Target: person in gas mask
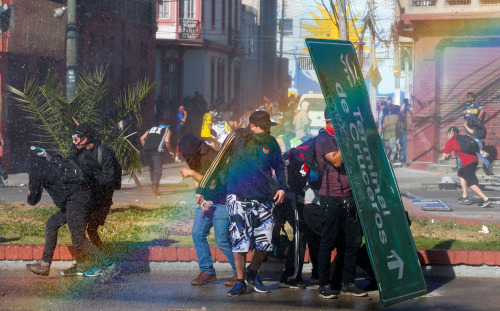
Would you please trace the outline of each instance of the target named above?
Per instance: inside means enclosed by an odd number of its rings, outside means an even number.
[[[59,210],[46,221],[46,238],[42,259],[32,264],[27,264],[26,268],[33,273],[44,276],[48,276],[57,242],[57,232],[64,224],[68,224],[73,245],[76,250],[76,265],[69,269],[61,270],[62,275],[74,275],[99,276],[103,282],[109,280],[119,273],[119,268],[94,245],[87,238],[85,234],[91,207],[91,192],[90,188],[91,178],[86,168],[79,163],[69,159],[64,159],[58,156],[50,157],[43,149],[32,147],[30,153],[24,164],[24,168],[29,174],[29,190],[27,201],[30,205],[36,205],[40,200],[44,188],[51,197]]]

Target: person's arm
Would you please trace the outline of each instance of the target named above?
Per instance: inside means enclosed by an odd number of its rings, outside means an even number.
[[[471,134],[474,134],[475,133],[474,129],[470,128],[467,123],[467,121],[465,121],[464,124],[464,126],[467,132]]]
[[[285,169],[285,165],[281,156],[279,145],[276,143],[274,150],[274,154],[272,166],[275,172],[278,181],[280,185],[280,190],[278,190],[273,198],[276,205],[283,203],[286,194],[287,186],[286,174]]]
[[[43,190],[42,185],[42,181],[33,174],[29,174],[29,189],[27,199],[28,204],[32,205],[33,206],[37,204],[40,200],[42,195]]]
[[[196,188],[203,177],[204,176],[195,171],[191,169],[182,169],[180,172],[181,175],[183,179],[190,177],[192,177],[195,183],[195,188]]]
[[[442,153],[441,160],[443,161],[447,159],[452,155],[447,153]]]
[[[172,150],[172,147],[170,142],[171,140],[171,133],[172,133],[170,129],[167,129],[167,132],[165,136],[165,141],[164,141],[170,155],[173,157],[175,156],[175,154]]]
[[[202,197],[209,191],[213,181],[222,168],[222,166],[227,160],[231,152],[234,147],[233,143],[235,140],[238,131],[232,131],[225,140],[217,154],[215,158],[199,183],[198,187],[196,190],[197,198]]]
[[[142,146],[146,145],[145,144],[145,141],[147,136],[149,132],[149,130],[148,130],[141,136],[140,141]]]
[[[339,150],[325,154],[325,159],[331,164],[336,167],[340,167],[342,164],[342,156],[340,150]]]
[[[103,164],[99,163],[101,170],[99,171],[93,172],[94,177],[101,186],[109,187],[113,185],[115,177],[115,171],[114,156],[112,155],[112,151],[109,147],[105,146],[101,149],[102,155],[102,163]],[[97,154],[98,150],[93,151]],[[96,156],[95,161],[98,161]],[[98,146],[96,149],[100,148]]]
[[[484,117],[485,111],[484,109],[481,109],[478,115],[478,120],[481,121],[482,121]]]

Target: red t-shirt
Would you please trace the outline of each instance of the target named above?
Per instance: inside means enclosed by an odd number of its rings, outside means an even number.
[[[462,152],[460,152],[460,147],[455,135],[454,137],[449,140],[445,145],[443,153],[447,154],[451,154],[452,151],[455,151],[457,155],[460,159],[462,163],[462,167],[465,167],[471,163],[479,161],[476,155],[467,154]]]

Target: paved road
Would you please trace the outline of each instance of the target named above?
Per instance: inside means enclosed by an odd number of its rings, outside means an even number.
[[[253,292],[237,297],[226,297],[227,287],[223,286],[223,281],[230,273],[220,274],[218,282],[203,286],[190,286],[190,280],[196,276],[196,272],[178,271],[166,271],[144,272],[125,275],[110,284],[97,284],[93,279],[80,277],[74,278],[66,278],[53,274],[48,277],[36,276],[25,270],[0,270],[1,282],[0,310],[165,310],[170,309],[185,310],[189,309],[216,310],[317,310],[332,309],[355,310],[497,310],[500,303],[498,292],[500,285],[500,279],[488,278],[426,279],[429,291],[427,295],[387,307],[380,305],[377,291],[369,292],[369,298],[358,298],[342,295],[337,299],[330,300],[319,297],[315,288],[308,288],[304,290],[278,289],[277,284],[278,275],[263,275],[264,283],[272,289],[271,294],[260,294]]]

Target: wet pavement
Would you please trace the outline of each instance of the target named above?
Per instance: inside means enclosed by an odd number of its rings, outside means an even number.
[[[500,303],[498,292],[500,285],[500,278],[457,278],[453,279],[427,278],[428,294],[417,298],[386,307],[380,303],[377,291],[371,291],[368,298],[340,295],[338,299],[326,299],[319,297],[316,287],[310,286],[305,289],[277,289],[278,274],[261,274],[264,284],[272,290],[269,294],[262,294],[250,291],[244,295],[236,297],[227,297],[226,293],[230,288],[223,285],[224,279],[230,277],[230,273],[218,275],[219,281],[201,286],[191,286],[190,281],[197,276],[197,271],[159,271],[136,273],[121,276],[109,284],[99,284],[92,278],[59,276],[53,271],[49,277],[36,276],[25,270],[0,270],[0,310],[183,310],[324,310],[329,309],[352,310],[497,310]],[[363,287],[365,281],[357,283]]]

